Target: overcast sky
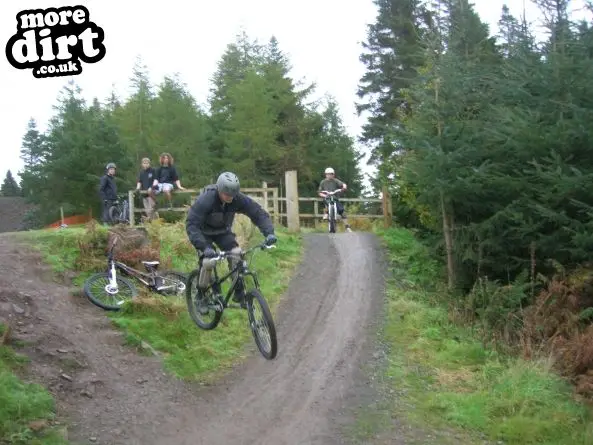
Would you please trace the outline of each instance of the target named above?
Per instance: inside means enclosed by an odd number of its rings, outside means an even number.
[[[366,25],[374,22],[377,11],[371,0],[301,0],[288,3],[275,0],[228,0],[224,2],[171,0],[160,2],[133,0],[59,1],[53,0],[1,0],[0,5],[0,38],[3,46],[0,69],[0,95],[1,101],[0,138],[3,160],[0,164],[0,182],[9,168],[16,175],[23,166],[19,153],[29,117],[35,118],[43,131],[54,111],[52,107],[69,77],[40,79],[34,78],[30,70],[17,70],[8,63],[4,51],[8,40],[16,31],[16,14],[23,9],[84,5],[89,9],[91,20],[104,29],[106,56],[97,64],[83,64],[83,73],[73,79],[81,86],[84,97],[89,101],[96,95],[102,101],[114,89],[124,99],[129,93],[129,80],[137,54],[141,55],[150,72],[152,83],[159,83],[166,74],[178,73],[198,102],[205,105],[212,74],[226,46],[243,27],[250,37],[266,42],[272,34],[279,40],[280,48],[290,57],[293,78],[317,82],[317,98],[329,93],[337,99],[347,131],[353,136],[359,135],[365,117],[357,118],[354,105],[357,85],[365,67],[359,61],[361,42],[366,39]],[[497,25],[504,0],[475,0],[476,9],[483,20],[490,24],[491,33],[497,33]],[[507,0],[512,13],[517,16],[523,11],[523,0]],[[528,1],[525,8],[530,22],[538,19],[537,8]],[[573,9],[581,4],[579,0],[573,2]]]

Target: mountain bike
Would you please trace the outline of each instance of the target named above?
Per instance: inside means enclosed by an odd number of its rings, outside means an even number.
[[[112,205],[109,209],[108,214],[111,222],[116,224],[120,223],[125,224],[129,223],[130,219],[130,208],[128,200],[124,194],[120,194],[122,195],[118,195],[118,198]]]
[[[135,298],[138,294],[136,286],[132,281],[118,275],[118,270],[128,277],[134,278],[142,283],[152,292],[167,296],[175,295],[180,296],[185,295],[187,274],[173,271],[158,271],[160,261],[141,261],[147,272],[140,271],[114,259],[113,251],[117,241],[116,237],[108,252],[108,271],[95,273],[84,282],[84,292],[91,302],[97,306],[110,311],[118,311],[124,302]],[[106,300],[102,299],[106,294]]]
[[[253,337],[260,352],[266,359],[271,360],[275,358],[277,353],[277,339],[275,327],[272,315],[268,305],[260,289],[259,283],[256,272],[250,269],[245,258],[247,254],[252,253],[252,258],[256,250],[262,250],[277,247],[263,243],[244,251],[240,247],[227,252],[219,251],[217,256],[212,258],[199,257],[198,268],[190,273],[186,283],[186,300],[190,316],[196,325],[203,330],[211,330],[217,327],[226,308],[246,309]],[[226,275],[219,277],[216,267],[217,263],[225,259],[233,257],[238,260],[236,264]],[[235,291],[239,282],[242,282],[245,293],[244,305],[228,302]],[[225,297],[222,293],[221,284],[234,275],[234,279]],[[256,322],[255,309],[256,302],[261,310],[262,320]],[[248,289],[245,282],[245,277],[252,277],[253,285]],[[206,321],[201,317],[207,315],[212,311],[212,321]],[[261,337],[259,331],[263,328],[266,332]]]
[[[343,191],[342,189],[338,189],[332,192],[325,192],[326,196],[324,199],[327,204],[328,210],[328,225],[329,233],[336,233],[337,215],[338,215],[337,208],[337,201],[335,195]]]

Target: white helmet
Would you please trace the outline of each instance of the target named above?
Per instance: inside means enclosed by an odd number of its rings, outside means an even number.
[[[329,167],[325,169],[325,174],[335,174],[335,172],[333,168]]]

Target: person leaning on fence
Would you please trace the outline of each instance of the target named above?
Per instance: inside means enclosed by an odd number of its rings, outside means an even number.
[[[169,203],[169,208],[172,208],[172,198],[171,193],[174,188],[174,183],[178,188],[180,190],[185,190],[185,188],[181,186],[177,171],[174,165],[174,160],[170,153],[162,153],[160,156],[160,166],[156,169],[153,184],[154,193],[157,195],[164,191]]]
[[[102,199],[102,222],[108,224],[112,221],[109,216],[109,210],[117,200],[117,188],[114,177],[116,171],[116,167],[115,163],[108,163],[105,168],[106,172],[100,179],[99,193]]]
[[[138,191],[142,190],[147,192],[147,195],[142,195],[144,209],[149,220],[153,219],[154,207],[156,203],[153,195],[154,195],[152,186],[154,178],[155,171],[150,165],[150,158],[143,158],[141,162],[141,169],[138,175],[136,189]]]

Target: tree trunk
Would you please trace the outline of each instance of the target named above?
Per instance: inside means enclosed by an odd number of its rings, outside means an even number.
[[[449,290],[452,290],[455,284],[455,270],[453,252],[452,223],[452,215],[448,212],[443,191],[441,188],[440,195],[440,202],[442,214],[443,226],[443,232],[446,249],[448,280],[448,286]],[[439,99],[439,93],[440,79],[437,78],[435,84],[435,102],[438,111]],[[440,140],[442,133],[442,124],[439,116],[437,119],[437,132]]]
[[[441,190],[441,205],[443,224],[443,232],[446,249],[447,263],[448,286],[449,290],[452,290],[455,284],[455,272],[453,252],[453,245],[452,232],[451,221],[450,216],[447,211],[443,193]]]

